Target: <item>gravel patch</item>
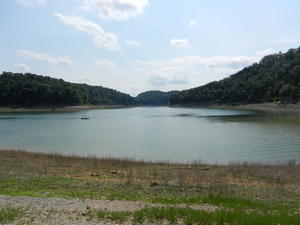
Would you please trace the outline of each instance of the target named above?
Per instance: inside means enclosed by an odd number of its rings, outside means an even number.
[[[33,207],[38,210],[49,210],[54,209],[60,211],[84,211],[87,209],[94,209],[112,211],[136,211],[141,209],[152,204],[146,204],[142,202],[119,201],[119,200],[112,201],[106,200],[79,199],[75,199],[51,198],[39,198],[27,196],[6,196],[0,195],[0,207],[5,207],[9,206],[14,207]]]
[[[8,196],[0,195],[0,208],[8,207],[19,208],[17,207],[26,208],[26,212],[24,216],[11,224],[13,225],[18,224],[63,224],[67,225],[80,224],[86,225],[105,224],[119,224],[113,221],[100,221],[96,219],[87,220],[86,210],[102,210],[118,212],[119,211],[127,211],[131,212],[140,210],[146,207],[158,207],[173,206],[175,205],[153,204],[142,202],[138,202],[115,200],[112,201],[108,200],[76,199],[50,198],[39,198],[27,196]],[[176,207],[189,207],[197,210],[214,211],[218,209],[219,207],[207,204],[199,205],[193,205],[181,204]],[[125,222],[122,224],[130,224],[130,222]]]

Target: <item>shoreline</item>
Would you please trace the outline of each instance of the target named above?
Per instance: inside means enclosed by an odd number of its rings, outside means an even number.
[[[209,224],[223,224],[225,214],[228,224],[243,224],[256,225],[263,221],[274,221],[266,224],[293,224],[293,222],[285,223],[281,221],[299,221],[300,198],[299,194],[300,180],[300,164],[293,161],[286,164],[270,165],[265,165],[254,163],[231,164],[227,165],[207,164],[200,162],[189,164],[155,163],[126,159],[67,156],[0,149],[0,209],[0,224],[48,224],[50,220],[58,224],[183,224],[182,221],[190,221],[184,224],[196,224],[202,220],[206,221],[210,218]],[[219,214],[222,222],[216,222]],[[249,214],[249,210],[256,213]]]
[[[233,109],[254,110],[264,111],[275,112],[295,112],[299,113],[300,111],[300,104],[285,104],[287,105],[281,104],[281,105],[274,103],[261,103],[259,104],[250,104],[233,106],[229,106],[223,105],[225,106],[220,106],[220,108],[225,108],[227,107]],[[218,108],[217,105],[216,108]]]
[[[86,110],[106,109],[112,109],[127,108],[132,107],[134,106],[116,105],[83,105],[79,106],[57,106],[49,107],[51,106],[45,107],[0,107],[0,113],[20,112],[74,112]]]
[[[285,166],[291,164],[298,164],[300,167],[300,161],[292,159],[285,161],[276,161],[272,162],[266,161],[248,161],[246,160],[242,161],[218,162],[219,161],[212,162],[199,160],[187,161],[150,160],[144,159],[137,159],[133,157],[104,156],[88,155],[73,154],[73,153],[68,154],[53,152],[31,151],[29,149],[15,148],[8,148],[0,147],[0,155],[4,153],[23,156],[31,157],[52,158],[56,158],[68,160],[73,159],[87,161],[112,161],[120,163],[139,164],[143,164],[155,166],[159,165],[170,166],[174,166],[178,169],[190,169],[194,165],[199,165],[203,166],[203,170],[209,169],[212,167],[227,167],[239,165],[252,165],[274,167],[281,166]]]
[[[266,103],[259,103],[255,104],[233,105],[208,105],[204,106],[198,105],[171,105],[165,107],[178,108],[182,107],[187,108],[196,108],[217,109],[229,109],[248,110],[252,110],[270,112],[281,112],[300,113],[300,103],[294,104],[288,104]],[[157,106],[132,105],[134,106],[116,105],[81,105],[77,106],[56,106],[34,107],[0,107],[0,113],[27,112],[74,112],[87,110],[108,109],[115,109],[135,107],[155,107]]]
[[[234,105],[209,105],[203,106],[197,105],[179,105],[169,106],[172,107],[178,107],[197,108],[216,109],[230,109],[249,110],[261,111],[270,112],[285,112],[296,113],[300,113],[300,103],[294,104],[287,104],[267,103],[256,103],[258,104],[254,104]]]

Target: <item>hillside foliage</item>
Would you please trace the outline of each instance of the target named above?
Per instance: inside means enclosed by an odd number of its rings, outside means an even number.
[[[182,91],[172,97],[170,100],[170,105],[203,105],[226,104],[239,104],[258,103],[269,102],[296,103],[300,101],[300,48],[296,49],[291,49],[285,53],[281,53],[265,56],[261,61],[243,69],[235,74],[229,77],[219,81],[211,82],[205,85],[187,90]]]
[[[137,103],[134,98],[128,95],[111,89],[98,86],[92,86],[84,84],[78,84],[67,82],[61,79],[57,79],[46,76],[42,76],[28,73],[24,74],[20,73],[3,72],[0,76],[0,106],[46,106],[53,105],[58,106],[91,104],[94,105],[133,105]]]
[[[146,105],[157,106],[168,105],[169,103],[170,98],[177,93],[179,92],[177,91],[171,91],[167,92],[159,91],[145,91],[147,92],[140,93],[136,98],[137,102],[141,105]]]

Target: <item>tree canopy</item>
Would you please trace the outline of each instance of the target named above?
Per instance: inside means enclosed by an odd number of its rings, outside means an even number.
[[[57,79],[46,76],[42,76],[28,73],[24,74],[20,73],[3,72],[0,76],[0,106],[46,106],[53,105],[58,106],[90,104],[95,105],[135,105],[136,103],[134,98],[126,94],[111,89],[98,86],[92,86],[84,84],[78,84],[67,82],[61,79]]]
[[[219,81],[211,82],[205,85],[187,90],[182,91],[171,97],[170,102],[171,105],[203,105],[226,104],[237,104],[258,103],[280,101],[284,103],[296,103],[300,101],[300,48],[292,49],[285,53],[281,53],[265,56],[261,61],[243,69],[235,74],[229,77]]]
[[[136,98],[137,102],[141,105],[148,105],[157,106],[168,105],[169,103],[170,98],[174,95],[180,91],[171,91],[167,92],[159,91],[145,91],[147,92],[140,93]]]

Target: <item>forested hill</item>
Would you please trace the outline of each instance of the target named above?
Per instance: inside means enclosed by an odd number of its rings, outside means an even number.
[[[28,73],[24,74],[19,73],[3,72],[0,76],[0,106],[12,106],[16,107],[23,106],[67,106],[88,104],[97,105],[135,105],[136,103],[135,99],[128,95],[111,89],[98,86],[91,86],[84,84],[78,84],[67,82],[61,79],[57,79],[46,76],[42,76]]]
[[[147,92],[140,93],[136,98],[137,102],[141,105],[148,105],[157,106],[168,105],[169,103],[170,98],[174,95],[178,93],[178,91],[171,91],[167,92],[159,91],[145,91]]]
[[[300,48],[296,49],[291,49],[286,53],[280,53],[267,56],[263,58],[260,62],[246,68],[229,77],[219,81],[212,82],[200,87],[182,91],[175,95],[170,100],[170,105],[204,105],[227,104],[237,104],[258,103],[280,101],[284,103],[296,103],[300,102]]]

